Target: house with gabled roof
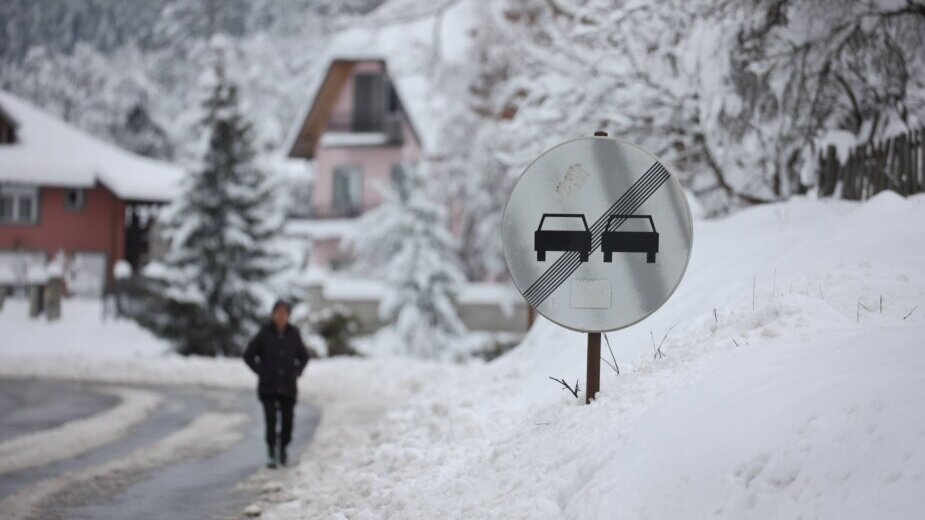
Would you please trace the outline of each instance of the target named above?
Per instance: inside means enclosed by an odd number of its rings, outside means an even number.
[[[342,236],[352,231],[357,217],[379,205],[383,199],[383,189],[400,180],[405,168],[413,165],[426,155],[428,159],[440,159],[441,153],[434,129],[439,128],[438,115],[427,106],[433,99],[426,81],[417,83],[405,76],[400,84],[391,76],[385,59],[353,56],[332,59],[298,118],[286,147],[286,155],[291,159],[314,162],[311,194],[301,199],[285,227],[288,235],[311,241],[311,273],[307,278],[307,301],[313,310],[335,305],[345,307],[356,316],[363,331],[370,332],[383,325],[378,313],[379,304],[386,290],[381,281],[349,276],[325,275],[322,270],[335,271],[350,261],[349,252],[341,247]],[[527,308],[510,287],[485,283],[466,284],[458,304],[459,316],[470,330],[522,332],[529,322]],[[413,97],[402,97],[403,91]]]
[[[394,81],[389,75],[386,61],[381,58],[338,58],[331,61],[317,88],[299,118],[290,139],[287,157],[314,161],[314,174],[311,194],[307,199],[296,204],[293,221],[287,226],[291,233],[304,236],[312,241],[312,264],[325,269],[336,269],[349,259],[340,246],[340,238],[356,217],[380,204],[383,197],[383,189],[399,179],[405,167],[417,161],[421,153],[421,138]]]
[[[96,138],[66,123],[8,92],[0,90],[0,286],[21,281],[24,269],[44,264],[62,252],[68,257],[73,276],[68,280],[68,291],[87,294],[100,294],[112,280],[113,265],[123,259],[136,268],[143,262],[148,251],[148,232],[155,209],[178,195],[184,172],[174,165],[134,154]]]

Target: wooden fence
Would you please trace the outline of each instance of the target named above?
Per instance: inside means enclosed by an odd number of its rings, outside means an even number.
[[[889,189],[905,196],[925,191],[925,166],[923,166],[923,138],[925,138],[925,128],[892,137],[877,143],[857,146],[851,149],[847,162],[843,164],[839,162],[835,147],[830,145],[820,159],[820,164],[818,184],[820,197],[831,196],[839,196],[844,199],[857,200],[864,200],[883,190]]]

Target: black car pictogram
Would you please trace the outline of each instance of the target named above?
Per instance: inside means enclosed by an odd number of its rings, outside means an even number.
[[[623,253],[642,252],[646,253],[647,263],[654,263],[659,249],[659,235],[656,230],[653,219],[650,215],[620,215],[614,214],[609,217],[602,236],[601,247],[604,257],[604,262],[612,262],[612,253]],[[626,220],[631,218],[648,219],[652,231],[618,231],[610,229],[612,223],[616,218],[622,221],[616,226],[619,227]]]
[[[547,251],[578,252],[580,256],[580,262],[588,262],[591,246],[591,233],[583,214],[572,214],[544,213],[534,236],[534,248],[537,254],[537,261],[543,262]],[[585,230],[544,230],[543,225],[547,217],[580,219]]]

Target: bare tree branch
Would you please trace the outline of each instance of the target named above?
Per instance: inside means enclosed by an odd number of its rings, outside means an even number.
[[[575,384],[574,389],[563,379],[558,379],[551,376],[547,376],[551,379],[559,383],[566,389],[577,399],[580,389],[577,379]]]

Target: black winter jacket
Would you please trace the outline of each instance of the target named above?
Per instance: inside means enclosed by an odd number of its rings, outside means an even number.
[[[301,374],[309,361],[309,353],[297,329],[290,325],[280,332],[275,325],[271,323],[264,326],[247,345],[242,356],[246,364],[259,376],[258,393],[262,395],[280,394],[293,397],[297,396],[297,379]]]

